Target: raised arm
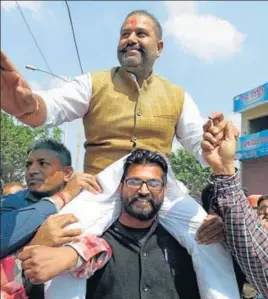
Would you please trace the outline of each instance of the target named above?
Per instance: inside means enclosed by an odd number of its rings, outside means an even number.
[[[33,127],[44,125],[51,126],[58,125],[64,122],[83,117],[87,113],[89,105],[92,90],[91,85],[91,77],[89,73],[75,78],[72,82],[66,83],[63,87],[40,92],[33,92],[27,82],[11,62],[5,53],[1,50],[1,108],[7,113],[18,118],[22,122]]]
[[[248,280],[261,293],[266,297],[268,293],[267,283],[268,279],[268,232],[254,210],[250,207],[242,189],[239,175],[236,171],[234,165],[234,159],[236,148],[236,140],[231,123],[225,121],[224,132],[224,138],[218,146],[214,148],[210,142],[211,138],[208,136],[202,143],[202,147],[204,151],[204,156],[206,160],[211,167],[213,172],[212,180],[215,190],[215,204],[214,209],[218,209],[222,217],[224,222],[227,245],[233,256],[237,261]],[[215,137],[215,133],[218,131],[216,126],[212,126],[209,130],[210,134]]]
[[[247,279],[251,284],[255,285],[259,292],[268,297],[268,290],[267,286],[268,276],[268,232],[259,218],[255,210],[251,208],[241,186],[239,173],[238,172],[231,176],[217,176],[213,177],[213,181],[215,188],[218,208],[224,222],[226,235],[226,242],[229,249],[235,259],[236,259]]]

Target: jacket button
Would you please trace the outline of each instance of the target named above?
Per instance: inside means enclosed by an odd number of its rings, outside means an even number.
[[[141,112],[137,112],[137,116],[140,117],[141,116]]]
[[[147,292],[148,290],[147,286],[146,288],[145,286],[143,289],[144,292]]]

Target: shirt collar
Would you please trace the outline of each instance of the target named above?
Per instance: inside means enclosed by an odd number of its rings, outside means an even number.
[[[126,71],[123,67],[119,67],[118,72],[119,75],[128,81],[133,82],[135,82],[137,85],[136,77],[135,75],[131,73]],[[155,76],[153,72],[152,72],[148,78],[143,81],[142,89],[143,88],[145,88],[153,82],[154,76]]]
[[[27,190],[25,195],[25,199],[26,199],[35,203],[40,201],[40,199],[36,197],[28,190]]]
[[[129,235],[124,228],[123,225],[120,224],[119,219],[114,223],[113,227],[114,231],[119,232],[121,234],[125,235],[129,237]],[[152,235],[155,231],[159,223],[159,221],[158,217],[156,217],[147,235],[147,236]]]

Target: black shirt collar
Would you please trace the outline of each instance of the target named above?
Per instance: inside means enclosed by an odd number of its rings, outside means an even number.
[[[130,227],[129,228],[124,225],[120,223],[119,218],[111,227],[111,229],[117,236],[121,238],[126,237],[131,239],[137,242],[139,242],[142,240],[138,240],[136,237],[135,239],[135,234],[133,231],[135,228],[134,228]],[[149,229],[147,233],[145,233],[144,237],[141,239],[143,240],[147,240],[155,231],[159,223],[158,217],[156,217],[153,223]],[[136,229],[138,231],[138,230],[147,231],[145,230],[136,228]],[[137,233],[138,235],[139,233],[137,232]]]

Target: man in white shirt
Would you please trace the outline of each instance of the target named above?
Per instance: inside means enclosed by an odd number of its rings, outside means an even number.
[[[161,54],[163,49],[162,32],[161,26],[156,18],[145,11],[134,11],[127,16],[121,28],[118,49],[118,58],[121,66],[108,71],[89,73],[78,77],[61,88],[42,92],[32,92],[28,84],[10,62],[5,54],[1,52],[1,108],[8,113],[16,117],[24,123],[33,127],[42,126],[54,126],[83,117],[86,137],[86,154],[84,171],[90,174],[85,175],[85,180],[91,184],[93,193],[101,192],[100,188],[96,181],[95,175],[125,156],[135,148],[145,148],[163,153],[167,156],[171,149],[174,135],[185,148],[191,151],[199,161],[205,165],[200,145],[203,133],[203,121],[197,108],[190,96],[180,88],[153,73],[153,66],[155,61]],[[230,298],[230,292],[233,299],[237,298],[238,294],[235,284],[231,282],[234,277],[230,258],[219,243],[205,247],[195,242],[193,236],[207,215],[196,202],[181,192],[171,171],[169,182],[174,191],[169,193],[170,199],[166,203],[166,216],[174,220],[173,226],[166,223],[167,228],[192,255],[193,261],[201,289],[200,291],[202,298]],[[212,144],[217,145],[223,136],[223,118],[221,114],[215,114],[212,118],[216,125],[211,128],[205,125],[204,130],[211,139]],[[76,200],[77,206],[72,206],[74,214],[80,219],[79,214],[81,207]],[[215,140],[209,130],[217,130],[218,135]],[[227,271],[229,275],[216,278],[219,274]],[[84,216],[82,223],[91,220]],[[98,212],[102,216],[101,202]],[[98,220],[104,222],[108,225],[108,219]],[[211,265],[211,258],[215,263]]]

